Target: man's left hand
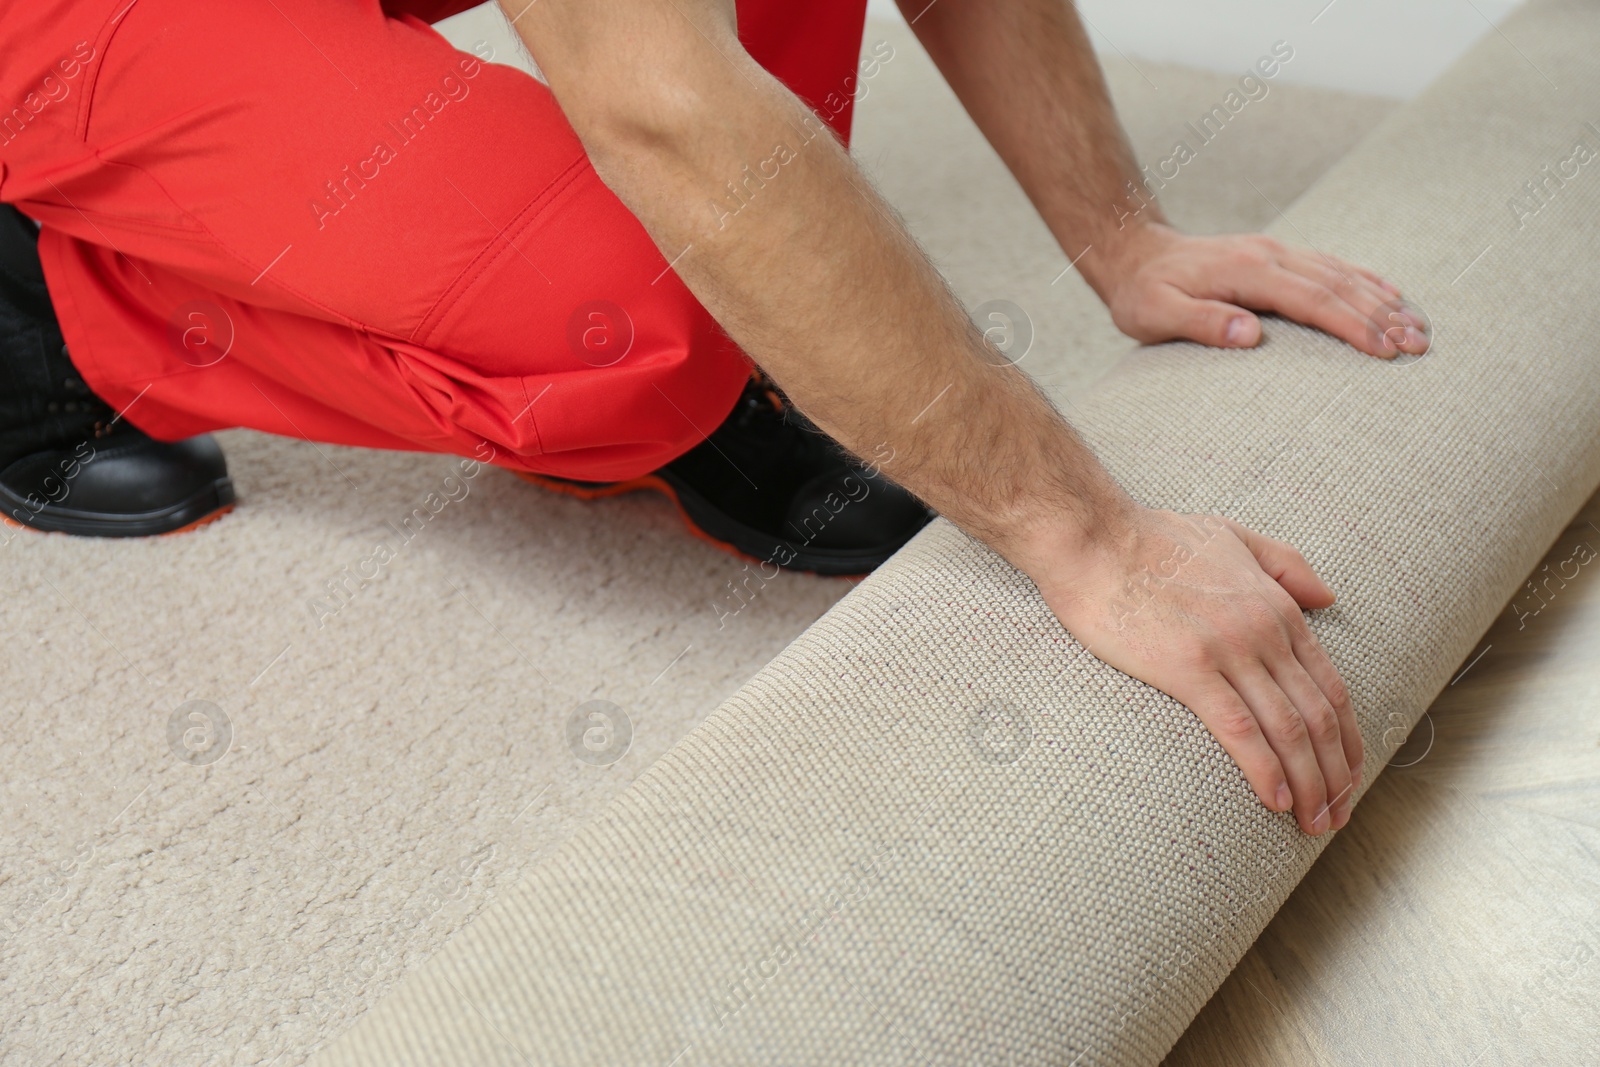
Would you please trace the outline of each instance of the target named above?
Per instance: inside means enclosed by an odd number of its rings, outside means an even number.
[[[1257,235],[1187,236],[1162,223],[1145,223],[1123,232],[1118,246],[1097,263],[1097,286],[1119,329],[1144,344],[1184,338],[1217,347],[1253,347],[1261,340],[1261,323],[1254,311],[1274,313],[1320,329],[1373,356],[1390,360],[1401,353],[1421,354],[1430,347],[1424,320],[1404,303],[1397,288],[1370,271],[1319,252],[1290,247],[1270,237]]]

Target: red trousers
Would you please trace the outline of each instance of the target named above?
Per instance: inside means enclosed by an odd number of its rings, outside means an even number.
[[[427,24],[474,5],[470,0],[6,0],[0,13],[0,198],[41,223],[40,253],[72,359],[92,388],[142,430],[167,440],[234,425],[325,442],[485,456],[508,467],[599,481],[637,476],[688,450],[727,415],[750,366],[680,280],[638,221],[599,180],[549,90],[533,77],[455,50]],[[751,55],[847,139],[866,0],[738,0],[740,36]]]

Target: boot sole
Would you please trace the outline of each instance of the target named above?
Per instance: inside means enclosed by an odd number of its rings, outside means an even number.
[[[755,565],[770,565],[832,577],[858,579],[866,577],[900,547],[855,551],[839,551],[804,548],[751,528],[723,514],[686,486],[676,486],[658,474],[592,486],[580,485],[524,471],[512,471],[517,477],[548,490],[588,501],[644,490],[662,492],[674,505],[691,534],[721,550]],[[792,557],[787,563],[777,563],[783,554]]]
[[[0,521],[9,526],[41,532],[90,537],[139,537],[172,535],[187,532],[215,521],[234,508],[236,498],[231,479],[224,476],[177,504],[154,511],[130,514],[85,512],[49,506],[32,513],[24,500],[0,484]]]

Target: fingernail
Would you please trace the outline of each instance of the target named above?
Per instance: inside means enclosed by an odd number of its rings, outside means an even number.
[[[1246,318],[1240,316],[1232,319],[1226,329],[1226,339],[1229,344],[1242,344],[1248,328],[1248,322]]]
[[[1342,802],[1335,808],[1333,820],[1332,824],[1334,829],[1341,829],[1348,823],[1351,816],[1351,808],[1348,800]]]
[[[1381,286],[1390,294],[1396,296],[1400,296],[1400,289],[1386,279],[1380,279]]]
[[[1419,349],[1426,346],[1426,339],[1420,331],[1412,326],[1407,326],[1405,332],[1406,346]]]
[[[1276,793],[1276,810],[1280,812],[1286,810],[1291,806],[1292,800],[1292,796],[1289,787],[1285,784],[1280,784]]]
[[[1364,767],[1364,760],[1358,763],[1352,771],[1352,789],[1359,788],[1362,781],[1362,774]]]
[[[1330,816],[1328,810],[1324,810],[1317,815],[1312,824],[1312,828],[1311,832],[1314,834],[1321,834],[1327,830],[1330,824]]]

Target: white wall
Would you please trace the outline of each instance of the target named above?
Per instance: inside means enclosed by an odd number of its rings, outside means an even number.
[[[1295,50],[1295,60],[1283,68],[1282,80],[1404,98],[1413,95],[1517,5],[1517,0],[1332,0],[1192,0],[1079,0],[1079,8],[1106,63],[1155,59],[1228,72],[1245,70],[1277,40],[1287,40]],[[868,0],[871,15],[900,18],[894,0]],[[927,0],[908,0],[909,7]]]
[[[438,22],[434,27],[458,49],[475,53],[484,60],[503,63],[521,68],[537,75],[537,67],[506,18],[495,4],[486,2],[477,7]]]
[[[1295,60],[1282,68],[1281,80],[1403,98],[1416,93],[1518,4],[1516,0],[1316,0],[1079,0],[1079,8],[1105,63],[1139,63],[1141,59],[1166,61],[1226,72],[1244,72],[1279,39],[1295,48]],[[504,21],[492,8],[479,8],[443,22],[439,28],[459,47],[470,49],[476,43],[487,58],[513,63],[521,45],[506,29]],[[878,17],[902,18],[893,0],[869,0],[869,13]]]

